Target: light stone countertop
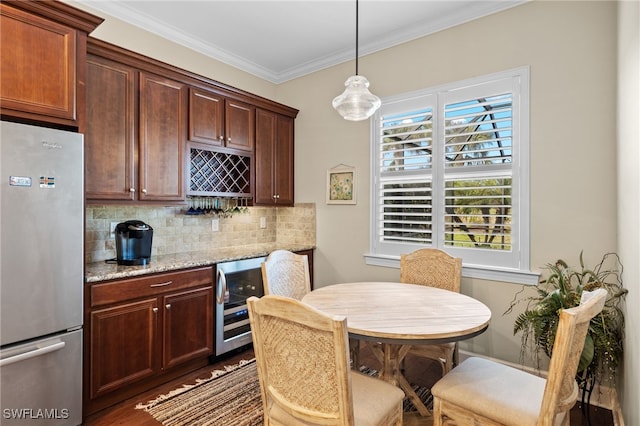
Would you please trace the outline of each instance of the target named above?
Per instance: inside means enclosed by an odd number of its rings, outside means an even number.
[[[124,279],[143,275],[204,266],[210,266],[221,262],[265,256],[277,249],[296,251],[315,249],[315,246],[309,245],[283,244],[279,243],[267,243],[215,249],[203,251],[180,253],[164,255],[152,256],[149,264],[142,266],[125,266],[114,263],[98,262],[90,263],[85,265],[85,283],[93,283],[118,279]]]

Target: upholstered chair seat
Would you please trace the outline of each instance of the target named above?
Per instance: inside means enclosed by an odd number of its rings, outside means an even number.
[[[578,388],[575,378],[579,361],[591,319],[602,311],[607,295],[606,289],[599,289],[592,292],[583,292],[580,305],[573,308],[561,310],[548,375],[546,379],[524,371],[489,360],[474,357],[467,359],[447,374],[432,387],[432,393],[434,397],[434,426],[453,424],[462,425],[551,426],[558,425],[569,426],[569,411],[576,402],[578,395]]]

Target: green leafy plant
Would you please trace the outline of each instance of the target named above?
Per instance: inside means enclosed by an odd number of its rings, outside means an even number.
[[[623,287],[622,278],[623,268],[617,253],[606,253],[600,262],[592,268],[585,267],[582,251],[579,256],[580,268],[572,268],[562,258],[544,268],[549,271],[548,276],[540,281],[536,287],[537,295],[518,299],[519,292],[511,303],[505,314],[511,313],[516,305],[522,302],[527,302],[526,309],[518,315],[514,323],[514,335],[522,332],[522,360],[529,349],[534,348],[534,359],[539,362],[541,352],[551,357],[559,319],[559,310],[577,306],[580,302],[582,292],[603,288],[607,290],[608,296],[603,311],[591,320],[584,347],[581,357],[576,378],[586,392],[591,393],[595,383],[611,383],[615,381],[616,371],[623,353],[624,317],[619,305],[628,291]]]

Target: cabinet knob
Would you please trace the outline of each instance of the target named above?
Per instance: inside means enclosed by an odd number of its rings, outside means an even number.
[[[271,196],[273,197],[271,198],[276,199],[277,197],[277,195],[275,194]]]
[[[147,194],[147,190],[146,189],[142,189],[142,191],[140,191],[144,194]]]
[[[167,304],[165,305],[166,309],[170,309],[171,308],[171,304]]]
[[[281,198],[280,197],[279,194],[276,194],[275,197],[277,199]]]
[[[221,135],[220,134],[219,139],[221,142],[224,142],[224,137],[225,136]]]
[[[159,312],[158,311],[158,309],[159,308],[156,307],[152,308],[152,311],[155,313]]]
[[[129,189],[130,192],[135,192],[136,190],[136,189],[132,187],[132,188]]]
[[[231,138],[229,138],[231,137],[227,138],[227,142],[231,142]]]

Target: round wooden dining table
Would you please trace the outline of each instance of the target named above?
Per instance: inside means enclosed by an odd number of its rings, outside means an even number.
[[[421,415],[430,416],[429,412],[401,372],[399,366],[412,345],[435,344],[464,340],[479,335],[487,329],[491,318],[491,312],[488,307],[479,301],[463,294],[437,288],[419,285],[393,282],[356,282],[331,285],[316,289],[304,296],[302,302],[328,314],[345,316],[350,338],[380,342],[380,355],[382,366],[379,377],[400,387],[418,410]]]

